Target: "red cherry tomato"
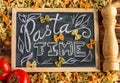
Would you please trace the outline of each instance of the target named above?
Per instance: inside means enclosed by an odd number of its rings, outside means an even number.
[[[0,81],[1,81],[5,80],[10,72],[11,68],[10,70],[10,65],[5,61],[0,59]]]
[[[15,69],[17,70],[13,70],[10,74],[7,79],[7,83],[30,83],[30,77],[29,76],[24,70],[20,69]]]

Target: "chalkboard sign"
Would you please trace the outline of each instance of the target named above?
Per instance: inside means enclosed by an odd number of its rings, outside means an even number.
[[[99,37],[97,13],[97,10],[93,9],[83,10],[85,9],[64,9],[60,8],[50,9],[51,8],[43,9],[39,9],[35,10],[27,8],[14,8],[12,12],[12,21],[13,25],[12,32],[12,67],[13,69],[18,68],[24,69],[28,72],[49,72],[76,71],[82,72],[87,71],[99,71]]]

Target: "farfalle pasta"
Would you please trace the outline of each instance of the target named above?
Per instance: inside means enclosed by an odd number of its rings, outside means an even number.
[[[86,44],[87,48],[92,49],[93,49],[93,45],[97,44],[96,43],[96,41],[92,39],[90,39],[90,43],[88,43]]]
[[[11,37],[12,19],[12,8],[21,8],[19,7],[26,8],[31,8],[35,9],[42,8],[83,8],[87,9],[92,8],[100,9],[106,5],[106,4],[111,2],[111,0],[78,0],[0,0],[0,41],[2,41],[2,43],[0,43],[1,46],[0,51],[1,53],[1,49],[3,50],[7,50],[7,46],[6,48],[3,43]],[[32,75],[30,72],[31,82],[32,83],[114,83],[117,78],[118,80],[117,73],[115,72],[105,72],[107,73],[99,72],[94,73],[90,72],[86,73],[76,72],[58,72],[54,73],[52,72],[49,72],[45,73],[36,73]],[[88,47],[92,48],[93,44],[90,44],[90,41],[88,44]],[[54,41],[57,42],[58,42],[58,40]],[[64,40],[64,39],[65,38],[61,39]],[[55,38],[57,39],[56,36]],[[10,39],[9,41],[11,41]],[[59,65],[61,65],[60,63]]]
[[[55,61],[55,66],[60,67],[61,67],[63,62],[65,62],[65,59],[64,58],[59,56],[57,61]]]
[[[71,36],[72,34],[75,38],[73,39],[77,40],[81,39],[82,36],[78,33],[78,29],[76,29],[72,31]]]
[[[33,75],[29,75],[31,80],[31,83],[35,83],[38,79],[38,74],[36,73]]]
[[[32,75],[30,75],[31,79],[31,80],[35,80],[31,82],[34,83],[114,83],[115,80],[119,78],[118,77],[116,73],[117,72],[108,72],[104,73],[100,72],[87,72],[89,73],[81,72],[54,72],[56,73],[50,72],[46,72],[48,73],[36,73]]]
[[[35,9],[39,8],[39,4],[40,4],[39,0],[33,0],[34,5],[32,6],[34,10]]]
[[[56,35],[58,34],[54,34],[53,38],[56,43],[60,40],[63,41],[64,41],[64,36],[61,32],[60,34]]]
[[[50,16],[49,15],[45,15],[45,17],[41,16],[40,19],[41,24],[42,23],[49,22],[50,20]]]
[[[49,80],[45,78],[48,76],[44,73],[39,73],[38,79],[38,83],[49,83]]]
[[[31,62],[29,61],[26,62],[26,67],[29,68],[36,68],[37,66],[37,65],[36,61]]]
[[[7,36],[6,31],[6,29],[1,27],[3,26],[1,24],[0,26],[0,38],[3,42],[5,40]]]

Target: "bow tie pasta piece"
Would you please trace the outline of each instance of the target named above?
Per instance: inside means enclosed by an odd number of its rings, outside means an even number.
[[[61,33],[58,35],[55,34],[53,38],[56,43],[60,40],[63,41],[64,41],[64,35]]]
[[[44,17],[40,17],[40,22],[42,23],[46,22],[45,21]]]
[[[0,24],[0,39],[3,41],[6,39],[7,35],[5,32],[6,32],[6,28],[3,28]]]
[[[90,39],[90,43],[92,44],[96,44],[96,41],[92,39]]]
[[[61,67],[61,63],[60,65],[59,61],[55,61],[55,65],[58,67]]]
[[[47,15],[46,14],[45,19],[48,23],[50,21],[50,17],[51,16]]]
[[[42,72],[43,73],[39,73],[38,82],[35,83],[49,83],[49,79],[48,81],[47,76],[46,74]]]
[[[29,68],[36,68],[37,64],[36,61],[33,61],[32,63],[29,61],[26,62],[26,67]]]
[[[96,43],[96,41],[92,39],[90,39],[90,43],[86,44],[86,45],[89,49],[93,49],[93,45],[97,44]]]
[[[38,74],[36,72],[34,75],[30,75],[31,83],[35,83],[38,79]]]
[[[78,33],[78,29],[74,29],[71,34],[71,35],[75,36],[75,40],[77,40],[81,39],[82,36],[79,34]]]
[[[75,40],[77,40],[81,39],[81,35],[77,34],[75,37]]]
[[[65,78],[69,83],[71,80],[72,73],[68,72],[64,72],[65,76]]]
[[[62,57],[58,57],[58,61],[55,61],[55,65],[58,67],[61,67],[63,63],[64,61],[65,63],[65,59]]]
[[[86,44],[87,48],[92,49],[93,49],[93,45],[91,43],[87,43],[89,44]]]
[[[40,22],[43,23],[51,21],[50,20],[50,16],[49,15],[45,15],[45,17],[40,16],[42,17],[40,17]]]

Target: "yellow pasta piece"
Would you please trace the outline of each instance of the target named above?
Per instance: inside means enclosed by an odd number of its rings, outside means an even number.
[[[86,44],[86,45],[89,49],[93,49],[93,45],[97,44],[96,43],[96,41],[92,39],[90,39],[90,43]]]
[[[78,29],[74,29],[76,30],[73,30],[71,34],[74,36],[75,36],[75,40],[77,40],[81,39],[81,35],[79,34],[78,33]]]
[[[7,36],[6,31],[7,30],[0,25],[0,38],[3,42],[5,40]]]
[[[47,77],[45,73],[41,73],[38,78],[38,83],[49,83],[48,79],[45,78]]]
[[[64,41],[64,36],[61,32],[59,35],[54,34],[54,37],[53,38],[56,43],[60,40],[63,41]]]
[[[10,28],[11,29],[12,28],[11,24],[12,22],[4,13],[0,13],[0,17],[1,15],[3,19],[3,23],[4,21],[6,25],[6,28]]]
[[[45,17],[42,17],[41,15],[40,20],[41,23],[45,23],[45,21],[49,22],[50,20],[50,16],[49,15],[45,15]]]
[[[6,6],[10,7],[12,3],[11,0],[7,0],[5,3]]]
[[[55,61],[55,65],[58,67],[61,67],[62,65],[62,63],[66,60],[62,57],[58,57],[58,61]]]
[[[42,23],[46,22],[45,21],[44,17],[40,17],[40,22]]]
[[[62,8],[66,8],[66,3],[62,2],[61,1],[61,6]]]
[[[38,9],[39,7],[39,3],[40,5],[39,0],[33,0],[33,4],[34,3],[32,7],[34,9]]]
[[[50,21],[50,17],[51,16],[47,15],[46,14],[45,19],[48,23]]]
[[[26,62],[26,67],[28,68],[32,68],[30,67],[35,68],[36,68],[37,64],[36,61],[33,61],[32,63],[29,61]]]
[[[81,8],[90,9],[88,8],[92,7],[91,3],[89,3],[84,0],[78,0],[79,3]]]
[[[68,81],[66,82],[70,82],[71,80],[71,75],[73,75],[69,72],[64,72],[66,80]]]

